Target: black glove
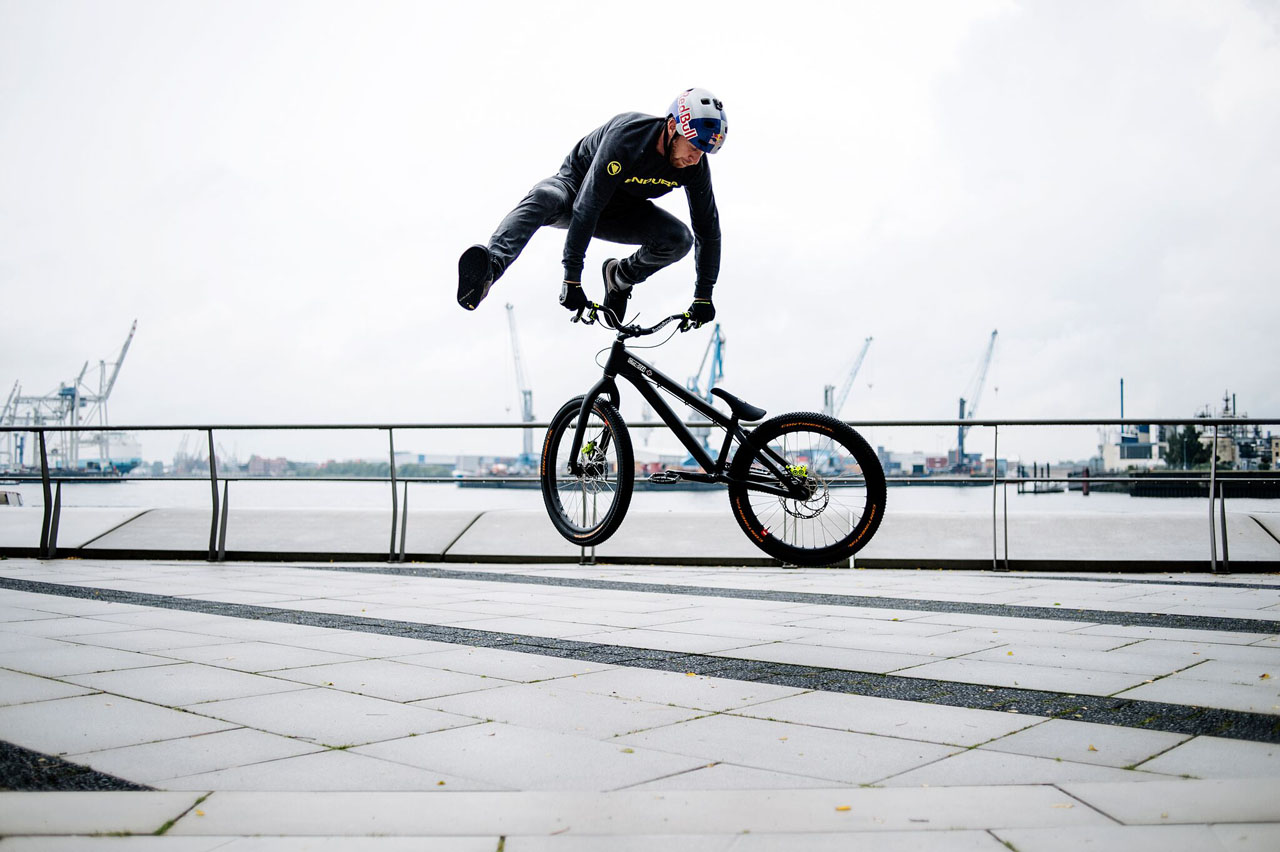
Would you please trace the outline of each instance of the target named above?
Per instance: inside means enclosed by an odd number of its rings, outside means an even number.
[[[563,282],[559,298],[560,304],[569,311],[576,311],[588,307],[590,303],[580,283],[567,281]]]
[[[695,328],[699,327],[715,318],[716,314],[715,308],[710,299],[701,299],[695,298],[686,313]]]

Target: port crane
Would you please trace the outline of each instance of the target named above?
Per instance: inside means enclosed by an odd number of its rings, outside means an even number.
[[[999,330],[993,330],[983,356],[980,361],[974,378],[966,390],[966,395],[959,399],[959,420],[974,419],[985,384]],[[958,445],[955,464],[953,468],[953,472],[969,472],[965,457],[964,441],[970,425],[958,425]]]
[[[824,397],[823,412],[829,416],[838,418],[841,411],[851,391],[855,379],[862,365],[873,338],[867,336],[837,396],[834,392],[837,388],[833,385],[824,385]]]
[[[518,391],[521,403],[521,421],[529,424],[535,420],[533,412],[532,393],[526,378],[518,337],[514,309],[512,303],[506,303],[508,317],[512,350]],[[517,464],[523,470],[533,470],[537,464],[533,455],[533,429],[527,428],[523,430],[522,451]]]
[[[67,432],[59,435],[60,446],[52,449],[60,458],[59,466],[75,469],[79,467],[81,444],[98,445],[100,458],[104,462],[110,458],[111,434],[108,430],[107,403],[137,328],[135,319],[115,362],[100,360],[98,364],[98,386],[96,391],[84,381],[90,364],[87,360],[74,380],[61,383],[57,390],[42,396],[22,396],[20,385],[16,383],[0,416],[0,423],[10,426],[21,425],[53,425],[82,426],[96,420],[102,430],[95,433]],[[15,440],[15,433],[9,433],[6,456],[11,467],[21,467],[25,462],[23,445]]]

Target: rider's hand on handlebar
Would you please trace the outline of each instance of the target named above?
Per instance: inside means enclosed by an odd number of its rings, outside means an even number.
[[[559,300],[561,306],[571,311],[580,311],[591,305],[582,287],[580,282],[573,282],[565,280],[562,285]]]
[[[693,327],[697,328],[706,323],[711,321],[715,318],[716,314],[715,308],[710,299],[703,299],[695,298],[686,313],[686,315],[691,322]]]

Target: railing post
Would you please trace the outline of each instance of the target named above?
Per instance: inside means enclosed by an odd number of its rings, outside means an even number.
[[[1003,497],[1003,521],[1004,543],[1004,571],[1009,571],[1008,522],[1007,495],[1007,481],[1002,485]]]
[[[209,544],[208,561],[213,562],[217,561],[217,536],[220,520],[220,507],[217,486],[217,478],[216,457],[213,433],[213,428],[208,428],[207,433],[212,504],[212,515]]]
[[[1226,541],[1226,485],[1229,480],[1222,480],[1217,486],[1217,508],[1219,508],[1219,517],[1222,522],[1222,573],[1227,574],[1231,573],[1231,558]]]
[[[396,472],[394,442],[394,429],[388,428],[390,459],[390,477],[392,501],[390,546],[388,562],[396,562],[396,541],[398,514],[398,502]]]
[[[49,537],[52,521],[52,497],[48,464],[45,431],[37,431],[41,466],[41,476],[43,496],[43,515],[41,535],[38,554],[41,559],[50,558],[49,551]]]
[[[406,561],[407,514],[408,510],[408,493],[409,483],[407,479],[404,483],[404,489],[403,502],[401,512],[400,535],[399,550],[398,561],[402,563]]]
[[[1212,446],[1211,464],[1209,488],[1209,512],[1211,559],[1211,573],[1218,573],[1217,556],[1216,527],[1215,510],[1216,488],[1216,469],[1219,429],[1215,422]]]
[[[56,485],[50,528],[48,546],[48,558],[55,558],[57,550],[58,531],[60,516],[61,480]]]
[[[225,561],[226,547],[226,535],[229,513],[229,480],[223,480],[223,494],[217,551],[217,558],[219,562]]]
[[[999,490],[998,483],[998,439],[999,427],[995,424],[994,431],[993,456],[992,461],[993,465],[992,484],[992,531],[993,553],[993,570],[997,571],[1001,570],[998,561],[998,523],[997,519]]]

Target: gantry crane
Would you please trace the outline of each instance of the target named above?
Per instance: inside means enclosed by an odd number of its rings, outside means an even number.
[[[984,355],[979,363],[975,376],[966,391],[966,395],[959,399],[959,420],[974,419],[983,390],[999,330],[992,330]],[[954,472],[969,472],[965,459],[964,442],[969,426],[961,424],[958,428],[958,445]],[[967,400],[969,405],[966,411]]]
[[[519,345],[514,309],[512,303],[507,303],[506,308],[508,315],[512,350],[518,391],[521,401],[521,421],[529,424],[535,420],[532,403],[532,391],[529,387],[524,370],[522,357]],[[523,470],[533,469],[536,463],[533,453],[533,429],[527,428],[523,430],[522,452],[518,460],[518,466]]]
[[[838,418],[841,411],[851,391],[855,379],[862,365],[873,338],[867,337],[848,374],[842,386],[838,395],[834,395],[835,385],[824,385],[824,397],[823,412],[829,416]]]
[[[81,444],[98,445],[101,460],[109,460],[111,434],[108,430],[107,403],[137,328],[135,319],[115,362],[99,361],[99,379],[97,391],[93,391],[84,381],[90,363],[86,361],[77,377],[68,383],[62,383],[57,390],[43,396],[23,396],[17,383],[5,407],[2,420],[7,425],[66,425],[76,427],[87,424],[96,419],[102,430],[92,434],[75,431],[59,433],[60,447],[55,449],[61,460],[60,467],[79,468]],[[6,456],[11,466],[20,467],[24,462],[21,444],[14,444],[15,433],[9,433]],[[108,365],[112,369],[108,377]]]

